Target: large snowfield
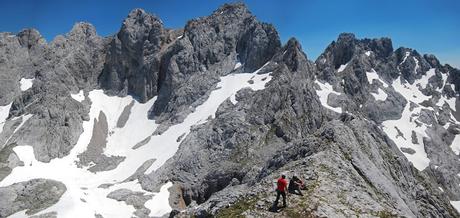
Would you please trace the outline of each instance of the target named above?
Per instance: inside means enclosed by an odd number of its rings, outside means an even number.
[[[183,139],[177,140],[181,136],[189,133],[192,126],[206,122],[210,116],[214,117],[216,111],[221,103],[228,99],[236,104],[235,95],[240,89],[248,87],[254,90],[264,89],[266,83],[271,80],[270,73],[258,74],[260,69],[252,73],[230,74],[222,77],[215,90],[211,92],[207,100],[186,117],[183,122],[172,126],[166,131],[160,135],[152,135],[158,126],[154,121],[147,118],[149,111],[154,104],[156,97],[143,104],[138,102],[130,96],[124,97],[108,96],[101,90],[90,91],[87,96],[92,102],[89,121],[83,122],[83,131],[76,145],[66,157],[53,159],[48,164],[36,160],[32,147],[27,145],[19,145],[13,148],[20,160],[24,162],[24,166],[14,168],[10,175],[0,182],[0,187],[36,178],[40,178],[56,180],[64,183],[67,190],[56,204],[38,213],[38,215],[53,211],[57,212],[58,217],[94,217],[95,213],[107,217],[132,217],[135,207],[106,197],[110,192],[123,188],[145,193],[154,196],[144,204],[151,211],[150,216],[163,216],[172,210],[169,204],[169,188],[173,185],[170,181],[162,185],[159,193],[153,193],[143,190],[137,180],[127,182],[123,181],[134,174],[138,168],[148,160],[155,159],[154,163],[147,169],[146,174],[158,169],[170,158],[174,155]],[[105,156],[122,156],[127,158],[113,170],[94,173],[88,171],[88,167],[81,168],[75,163],[79,161],[78,155],[85,151],[92,137],[94,123],[98,118],[101,112],[106,115],[108,127],[107,145],[104,151]],[[118,127],[117,122],[123,111],[131,102],[134,102],[127,121],[123,127]],[[0,124],[6,120],[10,105],[0,107]],[[71,94],[76,101],[82,101],[85,97],[82,91],[77,94]],[[151,137],[147,144],[134,149],[133,146],[149,137]],[[23,210],[10,217],[27,217]],[[22,125],[26,122],[32,115],[24,115]],[[102,184],[113,184],[107,188],[98,188]],[[241,67],[237,62],[235,68]]]
[[[431,107],[426,107],[420,104],[425,100],[429,100],[432,97],[424,95],[419,89],[419,87],[426,88],[429,79],[435,75],[435,69],[430,69],[418,80],[413,85],[406,82],[399,78],[394,81],[392,85],[395,91],[401,94],[408,102],[405,107],[401,118],[397,120],[387,120],[382,123],[383,129],[387,134],[396,144],[400,148],[408,148],[412,149],[416,152],[413,154],[402,152],[408,159],[418,170],[422,171],[428,166],[430,161],[426,153],[423,143],[423,138],[429,138],[426,133],[427,125],[420,122],[416,122],[416,119],[420,116],[422,109],[433,110]],[[455,98],[446,98],[445,96],[441,96],[437,105],[441,106],[446,103],[448,104],[452,111],[455,109]],[[457,152],[459,136],[457,135],[451,145],[453,151]],[[415,133],[418,143],[414,143],[411,137],[413,131]],[[450,122],[458,123],[451,113]],[[416,107],[410,110],[410,102],[415,103]],[[443,74],[444,85],[447,78]],[[418,60],[415,57],[414,60]],[[443,89],[438,89],[439,91]]]

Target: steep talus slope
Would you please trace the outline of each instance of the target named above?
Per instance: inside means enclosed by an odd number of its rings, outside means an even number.
[[[182,30],[167,29],[159,18],[140,9],[131,10],[117,34],[105,38],[97,35],[94,27],[86,23],[77,23],[70,32],[47,43],[36,30],[29,29],[16,34],[0,33],[0,158],[0,192],[9,198],[0,201],[0,216],[23,216],[35,214],[45,217],[97,217],[214,216],[351,217],[355,216],[378,217],[394,216],[417,217],[460,217],[454,206],[460,206],[459,170],[460,132],[460,71],[448,65],[441,65],[434,55],[420,55],[416,50],[401,48],[394,50],[390,39],[357,39],[353,34],[343,33],[313,62],[304,54],[299,42],[292,37],[283,47],[273,25],[260,22],[243,4],[224,4],[210,15],[189,21]],[[304,196],[289,195],[289,207],[278,213],[267,211],[274,200],[273,181],[282,173],[304,177],[307,187]]]

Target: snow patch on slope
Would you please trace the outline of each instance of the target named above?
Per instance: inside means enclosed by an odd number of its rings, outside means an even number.
[[[34,78],[30,79],[22,78],[20,81],[20,87],[21,91],[25,91],[31,88],[33,85]]]
[[[410,52],[405,52],[405,55],[401,63],[400,62],[400,66],[401,64],[405,63],[405,62],[409,56],[410,54]]]
[[[366,56],[370,56],[371,55],[371,51],[366,51],[365,54]]]
[[[235,70],[241,67],[242,66],[241,62],[238,61],[235,65],[234,67],[234,71]]]
[[[376,71],[373,69],[372,68],[371,72],[366,72],[366,74],[369,84],[372,84],[373,82],[373,80],[377,80],[381,82],[383,85],[383,87],[387,88],[388,86],[388,84],[382,80],[380,78]]]
[[[453,141],[452,140],[451,148],[456,155],[459,155],[460,153],[460,134],[456,135],[455,136],[455,137]]]
[[[457,211],[458,212],[460,213],[460,201],[450,201],[451,204]]]
[[[85,98],[83,90],[80,90],[79,93],[75,94],[71,94],[71,97],[75,100],[79,102],[82,102]]]
[[[320,90],[316,90],[316,92],[322,105],[327,108],[338,113],[342,113],[342,109],[339,107],[333,107],[327,104],[328,96],[332,93],[338,95],[340,95],[341,94],[335,91],[334,92],[332,85],[331,86],[328,82],[322,83],[317,80],[315,82],[320,88]]]
[[[431,97],[423,94],[418,87],[419,83],[415,84],[403,83],[401,78],[397,78],[392,84],[395,91],[400,93],[408,102],[403,110],[402,117],[398,120],[389,120],[382,122],[383,129],[386,133],[395,143],[400,149],[404,147],[413,149],[416,152],[413,154],[403,153],[416,168],[421,171],[425,169],[429,164],[430,160],[429,160],[423,145],[423,138],[428,136],[425,132],[427,128],[426,124],[420,122],[416,123],[416,121],[422,109],[432,110],[432,108],[424,107],[418,104]],[[411,139],[413,130],[417,139],[418,143],[413,143]],[[416,103],[417,107],[410,111],[410,102]],[[431,77],[429,73],[428,73],[421,78],[422,84],[426,79],[426,77]]]
[[[417,74],[417,70],[419,67],[419,60],[415,57],[413,57],[414,62],[415,60],[416,65],[414,69],[414,73]]]
[[[347,62],[346,64],[342,65],[338,68],[338,71],[339,73],[346,69],[346,68],[348,64]]]
[[[424,148],[423,141],[423,137],[428,137],[425,132],[426,126],[422,124],[419,128],[416,123],[411,118],[412,112],[409,111],[409,103],[407,103],[402,114],[402,117],[398,120],[389,120],[382,122],[383,128],[385,132],[395,143],[400,149],[404,147],[413,149],[416,152],[413,154],[403,153],[408,159],[418,170],[422,171],[428,166],[430,161]],[[413,143],[411,139],[412,131],[416,133],[418,144]],[[420,111],[420,107],[414,109]]]
[[[374,100],[380,101],[384,101],[386,100],[388,96],[385,92],[385,91],[380,88],[378,88],[377,93],[371,93],[371,95],[376,99]]]
[[[7,118],[8,118],[9,113],[12,103],[9,104],[4,106],[0,106],[0,134],[3,130],[3,127]]]
[[[429,83],[429,79],[434,76],[436,75],[435,72],[435,68],[433,68],[429,69],[426,73],[426,75],[425,75],[420,79],[418,83],[422,88],[426,88]],[[416,60],[415,57],[414,60]]]
[[[151,210],[149,216],[158,217],[162,216],[165,214],[169,213],[172,209],[170,205],[169,204],[169,193],[168,189],[174,185],[170,182],[167,183],[161,187],[160,192],[157,194],[151,199],[146,202],[145,205],[148,208],[156,208],[153,210]]]

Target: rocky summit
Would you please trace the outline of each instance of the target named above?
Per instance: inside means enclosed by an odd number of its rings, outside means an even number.
[[[100,37],[90,23],[77,23],[70,32],[47,42],[35,29],[26,29],[16,34],[5,32],[0,34],[0,217],[295,217],[460,217],[460,70],[440,63],[434,55],[421,54],[410,48],[394,48],[390,38],[360,39],[351,33],[340,34],[315,61],[309,60],[296,39],[292,38],[283,45],[274,26],[260,21],[241,3],[223,5],[210,15],[188,21],[183,29],[167,29],[159,17],[140,9],[133,10],[124,20],[118,33],[108,37]],[[274,185],[282,173],[289,179],[295,175],[304,181],[303,195],[287,194],[287,207],[279,209],[272,206],[276,196]]]

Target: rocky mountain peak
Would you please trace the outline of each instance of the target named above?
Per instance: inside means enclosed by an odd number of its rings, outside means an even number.
[[[350,61],[356,49],[355,45],[357,40],[356,39],[354,34],[350,33],[341,33],[338,38],[337,41],[333,41],[326,49],[326,51],[319,57],[325,57],[326,59],[330,59],[332,62],[332,67],[337,70],[340,66],[345,64]]]
[[[351,33],[340,33],[337,40],[337,43],[349,44],[355,42],[353,41],[357,41],[356,40],[355,34]]]
[[[47,43],[46,42],[46,41],[40,33],[35,29],[25,29],[20,32],[16,35],[19,37],[19,41],[21,45],[21,46],[26,47],[29,49],[30,49],[36,46],[41,46]]]
[[[216,10],[215,10],[213,14],[218,14],[225,15],[229,14],[242,15],[250,15],[251,13],[245,4],[240,2],[241,3],[233,3],[227,4],[227,3],[223,5]]]
[[[291,37],[288,41],[285,46],[286,51],[302,51],[302,48],[300,43],[295,37]]]
[[[435,55],[431,54],[426,54],[422,56],[428,61],[428,62],[431,66],[435,68],[439,68],[441,67],[441,63],[440,62]]]
[[[151,14],[140,8],[136,8],[131,11],[130,12],[124,22],[122,23],[127,25],[131,24],[131,22],[143,24],[150,24],[158,22],[162,24],[162,21],[155,15]]]
[[[434,68],[436,66],[430,64],[424,57],[415,50],[410,48],[400,47],[393,53],[396,58],[396,62],[397,68],[402,75],[405,80],[411,84],[415,81],[416,78],[420,77],[426,73],[430,68]]]
[[[251,13],[244,3],[235,3],[233,4],[225,4],[216,10],[209,16],[202,17],[188,21],[185,27],[185,32],[190,32],[199,27],[208,26],[212,26],[218,34],[221,30],[224,31],[233,31],[233,29],[227,29],[233,26],[237,27],[244,23],[249,24],[255,21],[255,17]]]
[[[76,23],[68,34],[69,38],[75,38],[79,39],[90,38],[96,36],[97,36],[96,30],[94,26],[92,24],[84,22],[79,22],[77,23]]]
[[[123,22],[122,26],[118,34],[118,39],[127,44],[128,47],[133,46],[137,49],[140,49],[140,47],[146,39],[154,43],[158,43],[158,37],[162,34],[164,30],[162,21],[156,16],[146,12],[142,9],[134,9],[129,13],[127,17]]]
[[[364,39],[360,41],[363,42],[366,51],[370,51],[374,53],[377,57],[385,58],[389,56],[390,56],[393,51],[393,47],[391,39],[386,37],[381,37],[383,38],[371,39]]]
[[[292,37],[293,38],[290,38],[286,44],[283,49],[284,51],[282,56],[284,61],[290,70],[290,71],[294,72],[299,70],[299,68],[303,68],[307,65],[305,65],[308,61],[306,54],[302,51],[302,48],[300,43],[296,38]]]
[[[391,39],[385,37],[381,38],[373,39],[357,39],[354,34],[350,33],[341,33],[338,38],[337,41],[333,41],[327,48],[325,51],[318,59],[331,59],[334,69],[338,69],[342,65],[344,65],[350,61],[354,55],[369,54],[369,56],[371,51],[375,56],[379,58],[387,58],[393,52],[393,48]]]

